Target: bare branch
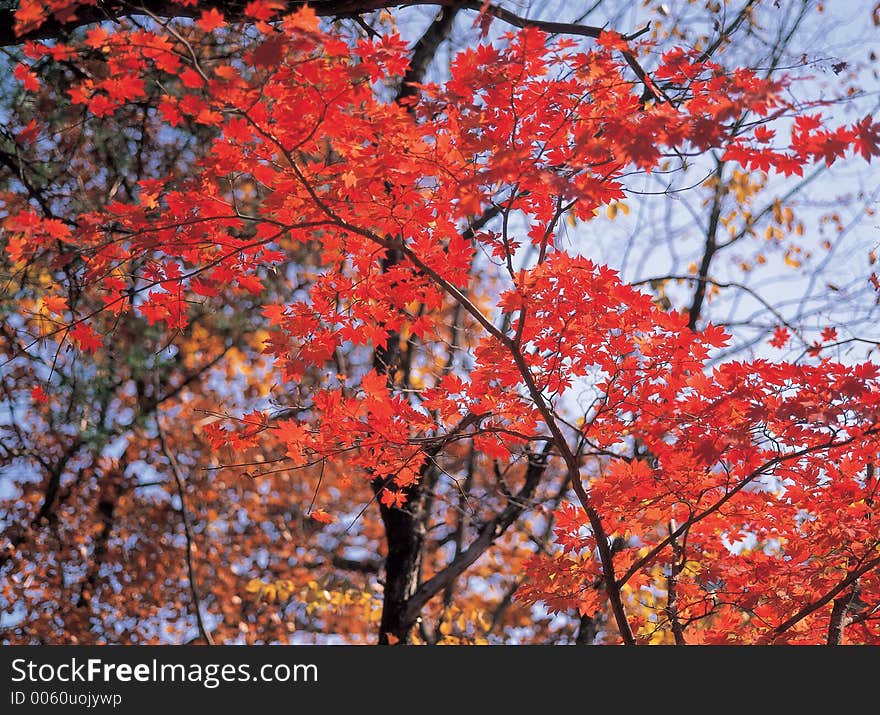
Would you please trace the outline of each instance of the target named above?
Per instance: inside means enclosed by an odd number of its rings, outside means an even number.
[[[187,512],[184,487],[183,481],[176,458],[171,453],[168,449],[164,434],[157,415],[156,424],[157,433],[161,451],[167,460],[176,484],[180,505],[179,512],[184,529],[184,533],[186,544],[186,562],[189,582],[198,631],[207,644],[214,645],[214,641],[205,626],[201,610],[201,601],[195,573],[193,557],[194,541]]]

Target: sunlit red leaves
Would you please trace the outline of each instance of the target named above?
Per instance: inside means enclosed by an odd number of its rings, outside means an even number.
[[[309,460],[308,451],[311,440],[308,432],[305,426],[294,420],[282,420],[277,423],[276,428],[278,438],[287,448],[286,455],[291,461],[292,466],[301,466]]]
[[[102,347],[103,343],[101,337],[97,334],[92,326],[85,322],[79,322],[69,331],[69,338],[74,341],[79,348],[87,352],[93,353]]]
[[[285,16],[284,21],[284,26],[286,31],[295,33],[302,32],[313,33],[319,31],[319,19],[313,8],[309,4],[299,8],[294,12]]]
[[[774,332],[772,339],[769,341],[771,346],[780,349],[784,347],[788,342],[790,335],[789,330],[782,326],[777,326]]]
[[[846,571],[838,546],[843,543],[867,556],[877,547],[871,523],[873,509],[865,507],[866,491],[876,488],[869,478],[878,445],[876,422],[878,406],[877,366],[866,364],[851,369],[827,362],[817,367],[761,363],[723,365],[714,375],[724,389],[687,399],[673,421],[653,411],[648,401],[631,417],[627,428],[649,448],[644,458],[613,460],[591,484],[591,498],[609,532],[620,534],[626,544],[614,563],[634,589],[652,583],[648,572],[658,557],[646,558],[655,543],[662,564],[665,542],[668,558],[692,558],[697,566],[678,573],[681,615],[690,623],[701,623],[696,635],[710,642],[723,642],[729,636],[716,626],[724,610],[704,598],[709,585],[723,579],[727,602],[744,613],[763,613],[752,633],[742,634],[743,642],[753,642],[791,614],[835,587]],[[554,609],[578,608],[582,596],[576,585],[601,589],[595,578],[594,540],[585,514],[567,505],[557,513],[557,541],[565,556],[535,559],[529,566],[532,580],[522,594],[528,601],[542,600]],[[809,642],[824,637],[826,615],[820,620],[808,620],[780,639]],[[674,556],[667,537],[680,526],[688,541],[684,556]],[[757,547],[736,549],[718,538],[719,528],[733,541],[757,538]],[[844,416],[850,425],[845,436],[835,435],[833,425],[843,424]],[[627,570],[639,562],[641,566],[630,574]]]
[[[282,3],[269,0],[253,0],[245,5],[245,15],[256,20],[267,21],[271,19],[276,13],[284,7]]]
[[[67,299],[62,296],[56,295],[48,295],[44,297],[43,302],[44,306],[51,312],[60,315],[64,313],[68,306]]]
[[[722,328],[709,323],[699,334],[700,339],[707,345],[718,348],[726,346],[730,340],[730,335]]]
[[[880,123],[874,122],[872,117],[867,116],[856,123],[853,128],[855,135],[853,140],[855,148],[861,155],[865,159],[870,162],[874,156],[880,156]]]
[[[15,12],[15,30],[17,34],[22,35],[35,29],[45,22],[50,16],[63,23],[76,19],[77,8],[96,4],[96,0],[49,0],[36,2],[32,0],[21,0]]]
[[[682,48],[676,48],[666,52],[662,55],[660,65],[653,74],[656,79],[663,80],[670,80],[680,83],[687,84],[700,75],[704,70],[704,65],[695,61],[698,53],[686,51]]]
[[[760,143],[768,143],[775,137],[775,130],[770,129],[765,126],[760,126],[754,129],[753,135],[756,141]]]
[[[837,331],[834,327],[828,326],[822,329],[821,336],[822,340],[827,343],[832,342],[837,339],[838,335]]]
[[[43,247],[52,241],[67,242],[73,239],[70,227],[59,219],[53,218],[44,218],[30,209],[6,217],[3,221],[3,226],[9,236],[5,250],[14,262],[30,259]]]
[[[138,306],[138,310],[147,320],[148,324],[153,325],[163,322],[173,329],[180,329],[186,326],[186,317],[180,306],[179,299],[172,293],[157,290],[148,293],[144,302]]]
[[[536,555],[524,564],[528,578],[517,593],[517,599],[529,603],[541,602],[551,613],[561,613],[575,609],[579,614],[593,617],[604,608],[606,596],[602,577],[601,566],[591,550],[583,553],[559,553],[552,555]],[[583,549],[583,542],[578,548]],[[563,513],[561,509],[558,515]]]
[[[226,23],[224,16],[217,8],[211,8],[211,9],[203,11],[196,23],[201,29],[207,32],[210,32],[218,28],[223,27]]]
[[[763,584],[785,579],[803,584],[803,600],[766,597],[761,606],[768,621],[779,620],[822,590],[814,574],[838,560],[835,544],[844,542],[871,549],[869,509],[842,507],[858,501],[863,488],[858,471],[875,458],[880,387],[876,382],[877,366],[868,363],[850,368],[825,361],[817,367],[765,363],[727,363],[704,375],[706,352],[671,348],[664,332],[654,333],[667,319],[653,308],[634,310],[634,295],[628,295],[629,310],[615,309],[608,301],[616,292],[612,275],[600,289],[596,267],[569,261],[558,274],[550,264],[544,275],[556,300],[543,300],[533,319],[548,326],[547,345],[536,344],[568,361],[568,370],[579,372],[567,340],[567,330],[582,339],[590,358],[613,377],[602,385],[610,409],[598,409],[585,429],[593,444],[618,451],[630,434],[647,448],[644,457],[613,459],[591,483],[590,494],[608,532],[625,534],[642,548],[660,542],[668,532],[664,524],[689,524],[689,547],[712,550],[713,567],[730,588],[751,589],[761,599]],[[585,585],[595,580],[595,560],[571,554],[591,554],[595,546],[586,514],[566,508],[559,513],[558,543],[567,557],[537,558],[530,566],[531,580],[522,597],[542,601],[553,609],[580,608]],[[741,523],[741,533],[781,539],[779,550],[745,559],[715,540],[718,528],[730,529]],[[608,360],[602,360],[602,334],[614,330],[599,323],[603,314],[613,315],[632,346],[639,345],[637,356],[623,357],[634,348],[615,343]],[[812,560],[794,569],[786,559],[795,558],[790,544],[812,538]],[[852,465],[840,480],[822,482],[820,474],[839,458]],[[622,573],[638,562],[636,547],[630,544],[615,560]],[[567,295],[604,300],[604,304],[578,312]],[[711,326],[703,336],[709,344],[723,345],[728,336]],[[638,569],[627,577],[634,589],[645,583],[646,573]],[[807,512],[821,529],[808,531],[798,515]],[[572,290],[565,282],[577,282],[580,274],[594,283]],[[757,604],[745,599],[735,602],[746,611]],[[783,327],[774,339],[781,345],[789,334]],[[822,339],[833,340],[837,332],[827,328]],[[847,425],[845,437],[835,433],[837,425]],[[710,629],[702,635],[712,641],[719,635]],[[810,638],[808,628],[792,638]],[[710,607],[699,618],[707,618],[716,610]],[[694,379],[678,380],[677,375],[694,375]],[[696,582],[683,588],[700,590]]]
[[[18,64],[13,72],[13,77],[23,83],[25,89],[32,92],[38,91],[40,87],[39,81],[34,73],[30,71],[27,65],[21,63]]]
[[[16,33],[22,34],[40,25],[45,19],[47,13],[43,3],[30,0],[26,0],[20,3],[15,13],[16,23]]]
[[[598,36],[597,41],[598,45],[609,50],[616,50],[620,52],[630,52],[632,49],[629,44],[619,33],[612,31],[607,31],[603,30]]]
[[[381,493],[380,500],[383,505],[394,508],[399,508],[405,505],[407,498],[405,492],[398,490],[385,488]]]
[[[799,115],[794,120],[789,151],[781,151],[762,146],[752,146],[742,141],[735,141],[726,149],[725,158],[736,161],[748,168],[764,171],[774,170],[786,176],[803,174],[804,165],[809,162],[824,162],[827,167],[842,158],[851,150],[869,161],[880,153],[880,134],[872,117],[868,116],[848,127],[843,126],[832,129],[824,129],[821,115]],[[760,128],[753,135],[760,145],[767,137],[766,130]]]
[[[194,69],[190,67],[186,67],[179,75],[180,80],[184,87],[191,89],[197,89],[202,87],[204,83],[204,79],[202,75]]]
[[[193,123],[212,134],[192,174],[141,181],[128,199],[110,201],[70,225],[23,210],[4,220],[11,260],[28,261],[57,242],[77,246],[77,283],[119,317],[130,310],[154,332],[187,333],[194,308],[223,311],[228,298],[251,301],[272,329],[257,342],[272,364],[266,382],[293,396],[307,386],[301,417],[275,420],[263,410],[201,424],[199,433],[222,459],[260,450],[295,470],[331,463],[389,508],[401,508],[435,452],[460,440],[472,443],[476,460],[508,462],[548,434],[546,401],[562,403],[581,385],[596,396],[580,424],[570,427],[578,444],[598,450],[585,476],[606,530],[619,541],[616,565],[635,591],[658,584],[650,569],[669,561],[670,543],[641,565],[639,559],[683,523],[690,528],[681,584],[681,608],[697,622],[711,612],[708,640],[740,626],[744,610],[770,622],[829,585],[843,567],[838,544],[864,554],[871,525],[859,473],[875,458],[876,376],[869,367],[771,365],[760,361],[709,368],[709,352],[728,343],[726,332],[711,325],[694,334],[681,314],[662,312],[608,268],[565,253],[552,243],[563,205],[587,221],[598,207],[623,199],[626,173],[655,171],[667,155],[715,147],[750,169],[800,175],[808,162],[832,163],[852,150],[869,160],[879,154],[877,125],[868,117],[849,128],[826,128],[819,116],[798,116],[788,141],[763,125],[735,138],[733,119],[785,109],[776,84],[747,71],[725,71],[682,50],[665,53],[655,78],[674,85],[679,101],[642,101],[619,54],[630,49],[617,33],[603,33],[595,50],[584,52],[532,29],[459,52],[443,85],[425,85],[406,107],[388,101],[379,83],[407,72],[409,49],[398,35],[360,41],[354,49],[334,35],[321,33],[317,15],[307,7],[269,26],[279,4],[251,1],[244,14],[259,21],[253,40],[230,59],[196,64],[176,38],[161,31],[90,29],[83,42],[106,57],[104,71],[74,83],[67,96],[95,117],[109,117],[130,104],[146,104],[171,128]],[[541,556],[530,563],[526,598],[593,615],[606,601],[591,525],[580,508],[567,505],[557,513],[560,555]],[[422,382],[399,391],[401,364],[343,366],[339,355],[401,350],[412,341],[440,349],[454,302],[466,313],[467,380],[443,365],[412,365]],[[514,272],[498,292],[465,302],[476,255],[516,266],[530,245],[541,247],[542,264]],[[79,349],[96,355],[111,337],[49,290],[42,303],[56,318],[71,321],[66,338]],[[313,248],[284,303],[260,304],[276,268],[303,247]],[[491,206],[521,213],[529,225],[519,236],[487,227],[465,234],[468,223]],[[226,36],[221,12],[202,11],[191,31]],[[62,60],[71,49],[33,44],[28,59]],[[738,611],[715,607],[709,589],[722,581]],[[18,9],[21,26],[38,22],[45,10],[28,1]],[[762,538],[766,548],[735,554],[729,539]],[[14,75],[32,93],[42,89],[28,65],[19,65]],[[337,515],[319,509],[305,515],[318,524],[330,524]],[[778,327],[770,344],[784,348],[790,332]],[[47,396],[40,386],[30,393],[37,403]]]
[[[335,517],[330,514],[323,509],[314,509],[309,514],[309,518],[321,524],[327,525],[332,523],[336,520]]]

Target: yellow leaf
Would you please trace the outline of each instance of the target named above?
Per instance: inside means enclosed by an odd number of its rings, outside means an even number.
[[[491,626],[491,621],[484,612],[480,611],[478,616],[478,620],[479,624],[483,630],[488,632]]]
[[[698,574],[702,569],[700,562],[691,560],[686,561],[681,570],[681,572],[690,575],[694,576]]]
[[[277,591],[279,601],[288,601],[291,595],[291,591],[284,582],[279,582],[277,585],[278,590]]]

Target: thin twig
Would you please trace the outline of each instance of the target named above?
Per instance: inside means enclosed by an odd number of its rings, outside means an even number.
[[[204,623],[201,611],[201,601],[197,584],[193,560],[193,536],[187,514],[183,480],[176,459],[168,449],[158,415],[156,419],[157,433],[161,451],[168,461],[176,486],[180,503],[179,513],[183,524],[186,543],[186,563],[191,594],[199,633],[208,645],[214,645],[214,642]]]

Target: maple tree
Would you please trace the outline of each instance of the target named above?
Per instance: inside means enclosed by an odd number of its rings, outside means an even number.
[[[650,73],[638,59],[657,40],[581,24],[533,22],[488,3],[446,3],[413,50],[394,32],[354,37],[317,17],[378,9],[394,3],[249,3],[234,13],[220,4],[121,8],[118,25],[96,24],[92,5],[21,2],[15,14],[22,54],[13,76],[33,102],[3,155],[15,175],[2,192],[4,247],[9,274],[3,308],[4,397],[13,418],[4,425],[3,464],[25,470],[4,502],[3,603],[12,618],[3,638],[17,642],[285,641],[304,631],[359,642],[486,642],[502,629],[528,628],[541,640],[540,612],[576,614],[582,638],[598,642],[752,643],[877,642],[880,616],[880,537],[874,524],[880,375],[874,362],[840,363],[820,354],[838,335],[827,325],[809,361],[710,360],[731,338],[724,329],[700,322],[717,242],[713,231],[689,310],[675,312],[559,238],[561,226],[624,210],[632,176],[670,171],[713,152],[721,167],[708,182],[717,229],[722,195],[734,184],[747,203],[757,172],[799,177],[811,167],[880,156],[880,125],[869,115],[840,125],[823,121],[821,102],[805,107],[786,98],[788,79],[714,62],[714,49],[664,48]],[[428,82],[425,68],[465,9],[474,10],[482,40],[455,53],[444,81]],[[728,38],[749,16],[749,2],[719,37]],[[790,210],[776,203],[777,226],[794,225]],[[786,344],[789,328],[777,325],[772,344]]]

